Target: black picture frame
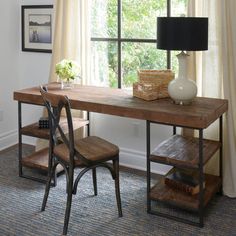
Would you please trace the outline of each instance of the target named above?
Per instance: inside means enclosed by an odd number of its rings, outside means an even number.
[[[53,5],[21,5],[21,15],[22,25],[21,29],[22,33],[22,51],[39,52],[47,53],[51,53],[52,51],[53,29],[52,30],[53,24]]]

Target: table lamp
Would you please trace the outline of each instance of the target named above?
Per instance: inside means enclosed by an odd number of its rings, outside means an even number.
[[[192,17],[157,17],[157,48],[167,50],[178,50],[182,52],[177,55],[179,66],[179,70],[178,77],[171,81],[168,86],[168,92],[175,104],[185,105],[190,104],[192,100],[196,97],[197,93],[197,87],[194,81],[187,78],[187,62],[188,54],[184,51],[200,51],[208,49],[208,18]]]

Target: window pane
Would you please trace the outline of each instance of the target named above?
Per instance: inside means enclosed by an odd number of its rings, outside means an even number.
[[[182,15],[187,16],[187,0],[171,0],[171,16],[173,16],[178,17]],[[178,60],[176,56],[177,55],[181,52],[179,51],[171,51],[171,68],[175,74],[175,78],[176,76],[177,78],[179,69]]]
[[[122,0],[122,37],[127,38],[135,38],[152,39],[156,39],[156,18],[159,16],[166,16],[167,10],[167,0]]]
[[[94,37],[103,37],[107,38],[109,37],[116,38],[117,36],[117,0],[92,0],[91,19],[91,36]]]
[[[171,0],[171,16],[173,16],[178,17],[182,15],[187,16],[187,0]]]
[[[93,85],[97,85],[111,87],[117,87],[117,73],[118,69],[117,54],[117,43],[113,42],[92,42],[92,50],[91,61],[92,59],[91,68],[91,82],[89,82]]]
[[[122,46],[122,87],[124,88],[131,87],[133,83],[137,81],[138,77],[137,76],[137,70],[142,69],[165,69],[167,68],[167,64],[166,51],[162,50],[157,50],[156,48],[156,44],[146,43],[123,43]]]
[[[182,51],[172,51],[171,54],[171,70],[175,73],[175,77],[176,77],[178,76],[179,68],[178,60],[177,55]]]

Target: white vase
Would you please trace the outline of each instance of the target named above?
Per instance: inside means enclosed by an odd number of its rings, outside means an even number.
[[[177,55],[177,56],[179,63],[179,72],[178,77],[170,82],[168,86],[168,92],[170,96],[173,100],[175,104],[186,105],[190,104],[197,94],[197,87],[194,81],[191,80],[187,78],[187,59],[188,55],[186,53],[182,52],[181,53]]]

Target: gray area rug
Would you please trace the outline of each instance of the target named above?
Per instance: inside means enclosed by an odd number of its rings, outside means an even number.
[[[88,173],[83,177],[79,186],[77,195],[73,197],[72,211],[69,226],[68,235],[94,236],[149,235],[154,236],[161,235],[236,235],[236,199],[232,199],[222,196],[216,196],[207,207],[205,217],[205,224],[204,228],[199,228],[152,215],[146,214],[146,181],[144,176],[125,170],[121,170],[120,175],[121,193],[123,212],[123,218],[118,217],[114,191],[114,184],[108,171],[101,168],[98,172],[98,196],[94,197],[93,192],[91,175]],[[56,188],[52,188],[50,193],[47,207],[45,212],[40,212],[44,191],[44,184],[18,177],[17,160],[17,147],[9,150],[0,152],[0,235],[3,236],[55,236],[61,235],[63,226],[64,212],[66,203],[65,186],[65,176],[63,175],[58,178],[58,184]],[[175,213],[179,211],[174,209],[168,209],[169,213]]]

